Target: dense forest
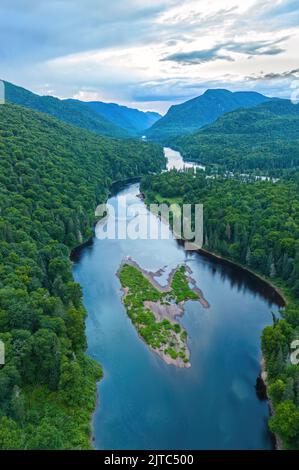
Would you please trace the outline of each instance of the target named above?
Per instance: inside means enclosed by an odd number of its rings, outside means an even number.
[[[70,250],[92,235],[95,206],[106,199],[112,181],[160,170],[166,164],[160,147],[132,140],[119,141],[103,137],[62,123],[54,118],[16,105],[7,104],[0,107],[0,340],[5,343],[6,360],[0,371],[0,449],[90,449],[90,416],[95,406],[96,394],[96,382],[102,375],[100,366],[85,355],[86,343],[84,325],[85,311],[82,304],[81,288],[73,280],[69,258]]]
[[[144,112],[137,109],[131,108],[113,103],[107,103],[96,101],[94,102],[86,102],[87,105],[95,112],[103,116],[111,122],[120,127],[128,131],[129,135],[137,135],[141,133],[146,129],[150,127],[163,116],[155,112],[149,112],[151,111]]]
[[[180,151],[185,159],[200,162],[218,169],[223,169],[235,171],[260,171],[279,174],[283,170],[291,168],[298,168],[299,164],[299,107],[286,100],[273,100],[249,109],[236,110],[221,117],[214,123],[203,128],[195,134],[174,139],[172,146]]]
[[[290,363],[290,346],[292,341],[299,338],[299,173],[294,173],[292,177],[275,183],[271,181],[244,181],[238,178],[208,177],[201,171],[195,177],[192,172],[178,172],[174,170],[167,173],[144,177],[141,188],[145,194],[148,203],[157,202],[200,203],[204,204],[204,247],[208,250],[226,257],[259,273],[281,288],[288,301],[281,320],[275,319],[273,325],[265,328],[262,337],[262,348],[268,376],[268,391],[275,409],[275,414],[270,420],[270,429],[282,438],[285,448],[299,449],[299,367]]]

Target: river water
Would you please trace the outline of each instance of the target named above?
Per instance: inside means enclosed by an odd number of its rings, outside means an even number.
[[[265,287],[259,280],[240,269],[208,258],[195,252],[186,252],[169,233],[170,240],[100,240],[94,237],[93,244],[82,249],[74,265],[73,272],[75,279],[82,286],[84,303],[88,312],[86,323],[86,331],[88,342],[88,354],[102,364],[105,376],[98,386],[99,400],[93,419],[94,445],[98,449],[272,449],[272,440],[267,428],[268,404],[256,397],[255,382],[260,370],[260,336],[264,327],[272,323],[271,312],[278,312],[278,301],[271,289]],[[188,332],[188,343],[191,353],[191,369],[180,369],[166,364],[139,338],[122,304],[120,284],[116,274],[122,260],[129,255],[144,269],[155,271],[165,266],[165,274],[158,280],[163,283],[171,269],[184,261],[192,268],[194,278],[210,304],[210,309],[205,309],[197,302],[186,302],[185,314],[180,321]],[[137,204],[143,211],[147,210],[138,196],[139,184],[130,184],[108,200],[115,208],[119,202],[129,206]],[[158,227],[162,222],[147,211],[147,218]],[[117,225],[125,224],[124,218],[118,218]],[[166,155],[171,159],[171,152],[166,151]]]

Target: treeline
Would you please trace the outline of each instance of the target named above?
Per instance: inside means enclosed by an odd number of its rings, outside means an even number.
[[[217,169],[222,169],[234,171],[260,171],[279,174],[283,170],[299,167],[299,107],[287,100],[279,100],[265,103],[250,109],[241,109],[224,115],[214,123],[203,128],[195,134],[175,139],[171,142],[172,147],[180,151],[185,159],[203,163]]]
[[[101,377],[101,368],[84,354],[86,343],[84,323],[85,314],[80,286],[73,281],[69,258],[70,250],[92,234],[95,207],[100,202],[105,201],[112,181],[161,170],[164,164],[164,157],[159,147],[131,140],[119,141],[106,138],[64,124],[46,115],[13,105],[2,105],[0,109],[0,340],[5,343],[6,360],[0,371],[0,449],[90,449],[90,416],[95,405],[97,380]]]
[[[272,280],[284,290],[289,300],[288,305],[283,314],[283,318],[265,329],[262,336],[262,348],[265,359],[269,385],[268,390],[275,408],[275,416],[270,419],[270,428],[283,439],[285,448],[299,449],[299,366],[291,364],[290,357],[292,340],[299,339],[299,173],[294,173],[291,179],[277,182],[255,181],[245,183],[237,178],[207,178],[203,172],[198,172],[195,177],[192,172],[173,172],[144,177],[141,190],[145,193],[148,202],[167,202],[171,197],[171,202],[186,203],[204,203],[204,247],[210,251],[231,259],[248,267]]]

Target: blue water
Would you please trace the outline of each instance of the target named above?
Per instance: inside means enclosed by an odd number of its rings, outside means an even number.
[[[245,274],[231,267],[222,265],[193,252],[186,253],[176,240],[99,240],[95,238],[93,245],[83,249],[78,260],[74,265],[74,277],[82,286],[87,312],[86,329],[88,341],[88,354],[102,364],[105,378],[98,385],[99,401],[93,420],[95,448],[101,449],[272,449],[271,437],[267,429],[268,409],[267,402],[258,400],[255,389],[255,382],[260,370],[260,338],[263,327],[272,323],[271,310],[275,312],[278,308],[258,284]],[[191,351],[191,369],[181,369],[165,364],[138,336],[121,302],[120,284],[116,274],[122,260],[128,254],[144,268],[155,271],[164,266],[169,270],[185,260],[193,271],[193,275],[211,306],[206,310],[197,302],[186,302],[185,315],[181,320],[189,335],[188,343]],[[126,196],[128,204],[144,205],[137,196],[139,189],[138,184],[133,184],[108,201],[115,206],[120,196]],[[157,225],[162,224],[159,220],[148,214]]]

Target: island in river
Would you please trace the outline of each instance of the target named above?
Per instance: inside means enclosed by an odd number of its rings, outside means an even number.
[[[124,295],[123,300],[126,310],[136,328],[138,333],[149,346],[156,353],[168,364],[172,364],[178,367],[190,367],[190,352],[187,345],[187,333],[177,320],[177,317],[184,314],[184,303],[188,300],[199,301],[206,309],[209,305],[191,277],[192,271],[185,265],[178,266],[171,271],[166,285],[163,286],[155,279],[163,274],[163,268],[155,273],[144,270],[133,260],[127,257],[122,263],[118,273]]]

